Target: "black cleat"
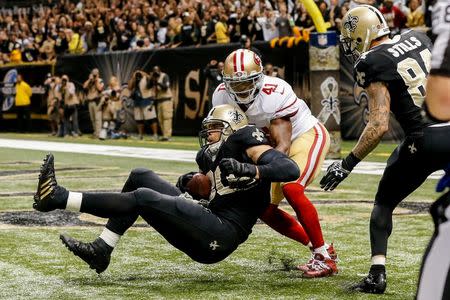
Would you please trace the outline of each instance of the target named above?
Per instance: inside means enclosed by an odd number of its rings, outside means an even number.
[[[377,274],[372,274],[370,273],[358,283],[357,283],[350,287],[350,290],[367,293],[378,294],[383,294],[385,291],[387,284],[386,277],[386,273],[382,272]]]
[[[52,211],[52,210],[60,208],[61,209],[65,208],[65,204],[68,196],[68,192],[65,188],[58,186],[55,175],[54,164],[54,156],[51,154],[47,154],[42,165],[40,169],[39,180],[36,194],[34,195],[34,199],[33,208],[39,211],[44,212]]]
[[[95,270],[99,274],[106,270],[110,262],[111,255],[113,248],[106,244],[101,238],[97,238],[94,242],[88,243],[81,242],[65,234],[61,234],[60,238],[65,246],[73,253],[80,258],[89,265],[90,268]]]

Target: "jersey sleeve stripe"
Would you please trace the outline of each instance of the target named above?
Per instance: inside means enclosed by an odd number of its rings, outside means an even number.
[[[278,113],[282,111],[287,109],[292,106],[297,102],[298,98],[296,98],[292,103],[287,106],[280,109],[275,112],[276,113]]]
[[[304,171],[303,171],[299,180],[299,184],[305,187],[310,180],[311,176],[314,174],[316,169],[317,169],[319,160],[322,154],[322,152],[326,143],[326,136],[325,131],[322,124],[318,123],[313,127],[316,134],[316,136],[312,146],[308,155],[308,161]]]

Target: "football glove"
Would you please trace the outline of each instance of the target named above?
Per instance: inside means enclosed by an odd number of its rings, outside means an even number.
[[[184,174],[179,177],[176,184],[176,187],[183,193],[187,192],[186,186],[188,182],[192,179],[193,175],[197,173],[198,172],[190,172],[185,174]]]
[[[236,160],[232,158],[225,158],[220,161],[219,167],[222,174],[222,181],[224,185],[228,186],[233,189],[237,189],[242,190],[248,189],[254,186],[258,181],[254,178],[256,175],[256,166],[252,164],[246,163],[241,163]]]
[[[335,189],[337,185],[341,182],[352,172],[346,169],[342,166],[342,161],[335,161],[337,162],[333,162],[327,169],[327,172],[320,182],[320,186],[326,191],[330,190],[331,191]]]
[[[226,176],[233,174],[236,177],[247,177],[254,178],[256,175],[256,166],[253,164],[245,163],[241,163],[236,160],[232,158],[225,158],[220,161],[219,167],[221,172],[222,173]]]

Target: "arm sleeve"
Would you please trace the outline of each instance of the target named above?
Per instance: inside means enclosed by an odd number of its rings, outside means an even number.
[[[268,180],[272,182],[287,182],[296,180],[300,176],[300,172],[299,168],[295,162],[289,158],[284,154],[274,149],[269,149],[261,155],[257,162],[260,178]]]

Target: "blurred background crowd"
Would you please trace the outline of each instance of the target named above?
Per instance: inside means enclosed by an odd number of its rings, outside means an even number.
[[[17,8],[13,10],[0,10],[0,64],[43,61],[52,63],[60,54],[104,53],[110,51],[134,50],[205,45],[211,43],[220,43],[239,42],[243,35],[253,41],[269,41],[277,37],[291,36],[295,32],[309,32],[315,29],[312,20],[301,3],[294,0],[225,0],[221,1],[209,0],[43,0],[39,6]],[[422,0],[315,0],[326,22],[330,22],[331,26],[330,30],[340,30],[341,20],[348,9],[359,4],[370,4],[380,8],[394,33],[407,28],[415,28],[420,30],[424,28],[424,10]]]

